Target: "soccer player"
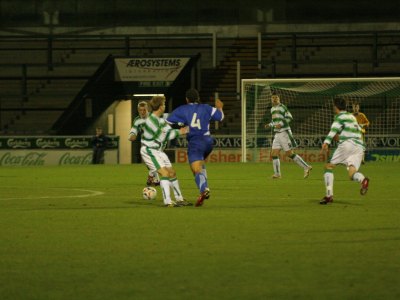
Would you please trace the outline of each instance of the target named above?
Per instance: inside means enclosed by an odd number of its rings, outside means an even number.
[[[143,127],[149,114],[148,109],[148,105],[146,101],[143,101],[139,102],[137,107],[138,111],[138,116],[134,119],[132,127],[129,133],[129,140],[133,142],[133,141],[137,140],[138,136],[142,134],[143,132]],[[160,183],[157,171],[150,171],[149,169],[149,171],[146,183],[147,186],[156,186],[160,185]]]
[[[320,204],[327,204],[333,202],[333,191],[334,177],[333,170],[337,164],[342,164],[347,167],[350,180],[361,183],[361,187],[360,191],[361,195],[365,195],[367,193],[370,180],[358,171],[364,154],[365,148],[361,133],[361,128],[357,122],[356,118],[350,113],[346,111],[346,102],[343,98],[336,97],[333,101],[333,107],[335,115],[330,131],[324,141],[322,147],[321,152],[327,152],[330,144],[335,137],[339,137],[339,144],[329,161],[325,166],[324,180],[326,189],[326,195],[320,202]]]
[[[370,124],[369,120],[368,119],[365,114],[359,111],[360,109],[360,107],[358,103],[353,103],[352,107],[353,109],[353,114],[361,128],[362,139],[364,142],[365,144],[365,137],[366,129]],[[365,161],[364,156],[363,157],[362,163],[366,162]]]
[[[285,152],[286,156],[290,157],[293,161],[297,163],[304,171],[304,178],[308,177],[313,166],[308,165],[299,155],[295,154],[293,150],[297,145],[297,144],[293,137],[289,124],[293,119],[293,118],[287,107],[281,103],[279,95],[272,93],[271,99],[272,105],[271,109],[272,121],[264,126],[272,128],[275,134],[274,135],[272,146],[272,151],[271,155],[273,160],[273,167],[274,173],[272,176],[273,179],[280,179],[281,175],[279,153],[283,149]]]
[[[167,141],[175,138],[181,134],[185,134],[188,128],[184,127],[179,129],[172,129],[170,125],[161,117],[165,110],[165,102],[166,100],[164,96],[155,96],[150,100],[150,105],[152,109],[152,113],[147,118],[143,127],[143,132],[141,138],[142,145],[141,148],[141,156],[151,172],[157,171],[160,176],[160,186],[162,191],[164,204],[167,207],[185,206],[192,205],[190,202],[185,201],[182,195],[176,173],[168,157],[164,151]],[[176,202],[172,201],[170,190],[172,187]]]
[[[188,103],[177,108],[168,116],[167,121],[174,124],[181,124],[189,126],[189,133],[187,134],[188,148],[187,150],[189,163],[195,179],[196,184],[199,190],[200,194],[197,199],[195,206],[202,206],[205,199],[209,199],[210,195],[210,191],[208,186],[208,182],[206,169],[205,160],[213,150],[213,138],[211,137],[209,129],[210,121],[222,121],[224,117],[223,108],[223,102],[217,99],[215,103],[215,107],[211,107],[210,105],[201,103],[198,91],[195,89],[189,89],[186,93],[186,102]]]

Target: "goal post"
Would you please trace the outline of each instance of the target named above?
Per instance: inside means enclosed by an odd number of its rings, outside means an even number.
[[[241,132],[242,136],[241,153],[242,162],[255,162],[269,160],[273,134],[269,128],[265,128],[265,124],[271,122],[271,96],[273,92],[279,95],[282,104],[286,105],[293,116],[293,120],[290,124],[292,131],[300,150],[306,153],[312,151],[316,155],[316,149],[320,149],[322,143],[330,128],[334,116],[332,100],[335,96],[343,97],[347,102],[347,111],[352,112],[352,104],[360,104],[360,112],[365,114],[371,123],[367,130],[367,135],[389,136],[400,135],[400,78],[385,78],[313,78],[291,79],[241,79],[241,93],[242,121]]]

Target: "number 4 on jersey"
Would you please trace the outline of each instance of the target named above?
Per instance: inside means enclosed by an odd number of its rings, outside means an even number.
[[[190,127],[194,128],[197,127],[200,131],[201,129],[200,119],[197,118],[197,113],[194,113],[191,121]]]

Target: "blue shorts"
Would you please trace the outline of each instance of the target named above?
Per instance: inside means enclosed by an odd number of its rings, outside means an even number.
[[[205,160],[212,151],[213,149],[213,138],[210,136],[193,136],[195,137],[191,137],[188,141],[188,151],[187,149],[189,163],[191,164],[192,162],[201,160]]]

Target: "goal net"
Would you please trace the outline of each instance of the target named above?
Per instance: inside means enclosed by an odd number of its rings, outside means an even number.
[[[341,96],[347,100],[347,111],[352,112],[352,105],[357,103],[360,107],[360,112],[364,113],[370,121],[370,125],[367,129],[366,142],[368,150],[368,137],[375,136],[398,136],[400,132],[400,78],[320,78],[316,79],[243,79],[241,92],[242,106],[242,142],[242,161],[270,161],[269,154],[273,136],[272,130],[264,126],[271,121],[271,96],[273,92],[279,95],[282,104],[286,105],[293,116],[293,120],[290,124],[294,136],[299,147],[296,152],[311,153],[312,148],[316,156],[316,149],[320,149],[322,143],[330,128],[334,117],[332,99],[336,96]]]

